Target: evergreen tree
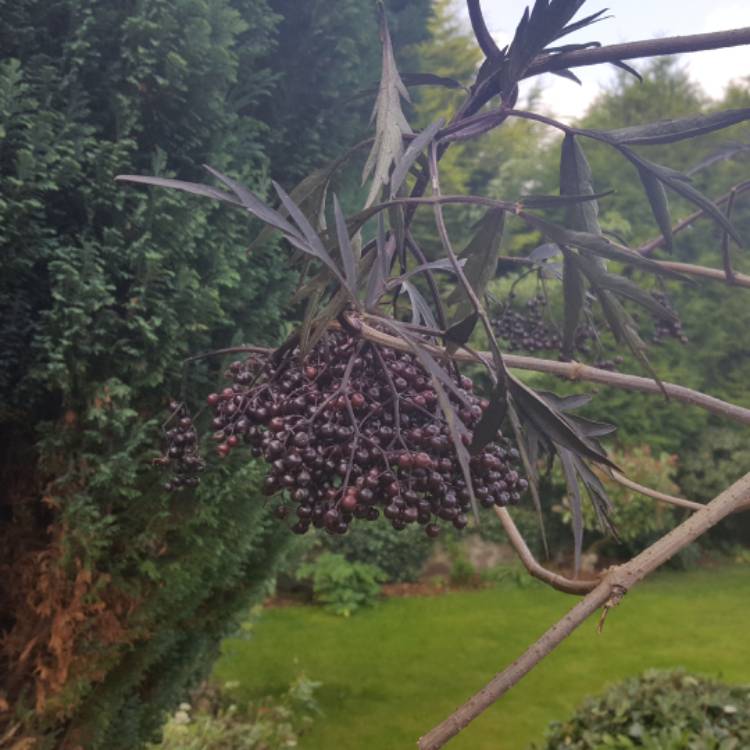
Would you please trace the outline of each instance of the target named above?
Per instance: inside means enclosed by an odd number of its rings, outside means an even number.
[[[0,434],[3,458],[0,503],[0,672],[0,735],[13,726],[13,739],[36,739],[35,747],[136,749],[160,727],[164,711],[180,698],[188,681],[206,667],[236,613],[263,594],[278,561],[290,547],[287,529],[270,520],[258,493],[253,465],[216,473],[197,491],[168,496],[151,467],[170,393],[187,400],[217,380],[216,363],[205,359],[183,368],[187,355],[252,339],[273,343],[284,330],[283,307],[293,280],[271,245],[245,252],[258,227],[199,198],[123,187],[113,181],[117,173],[152,173],[196,180],[206,162],[264,193],[272,153],[284,160],[273,168],[289,178],[338,147],[364,119],[358,110],[347,113],[333,131],[327,109],[338,92],[332,83],[368,85],[359,58],[377,54],[377,36],[368,37],[363,50],[345,46],[326,62],[330,84],[326,100],[281,99],[278,92],[292,86],[291,51],[308,42],[264,0],[152,0],[134,5],[93,0],[0,0],[0,240],[4,269],[0,285]],[[309,29],[347,38],[347,30],[329,10]],[[302,151],[298,130],[277,124],[302,122],[316,150]],[[369,1],[351,2],[363,19],[373,14]],[[353,10],[339,21],[358,25]]]

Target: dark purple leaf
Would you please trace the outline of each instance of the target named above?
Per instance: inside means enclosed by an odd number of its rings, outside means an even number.
[[[445,123],[444,118],[440,118],[420,132],[411,142],[400,159],[396,164],[390,178],[390,191],[391,197],[395,197],[399,189],[405,181],[409,171],[416,160],[422,152],[433,140],[437,132],[442,128]]]
[[[472,455],[476,455],[489,443],[497,439],[498,433],[507,414],[508,409],[506,379],[501,377],[490,395],[489,404],[473,431],[472,441],[468,451]]]
[[[612,65],[619,68],[632,75],[640,82],[643,82],[643,77],[635,68],[628,64],[623,61],[613,61]]]
[[[432,311],[429,305],[417,287],[405,280],[402,285],[409,296],[412,309],[412,325],[423,325],[434,330],[439,328]]]
[[[673,119],[608,131],[581,131],[587,134],[595,133],[594,137],[616,145],[645,145],[666,144],[710,133],[750,119],[750,108],[741,108],[721,111],[709,114]]]
[[[528,208],[555,208],[572,204],[593,201],[606,196],[611,195],[614,191],[608,190],[600,193],[566,194],[556,195],[523,195],[518,199],[518,203]]]
[[[115,177],[116,181],[128,182],[180,190],[180,191],[214,199],[223,202],[238,206],[242,206],[241,202],[229,194],[210,186],[199,183],[188,182],[179,180],[155,177],[135,175],[119,175]]]
[[[638,166],[638,173],[651,207],[655,219],[663,236],[666,249],[671,252],[673,245],[672,226],[671,217],[667,195],[662,183],[650,172]]]
[[[279,184],[274,181],[273,185],[282,203],[295,223],[299,228],[304,236],[304,240],[296,236],[291,236],[287,239],[298,248],[316,257],[326,265],[340,283],[346,288],[347,284],[341,273],[308,220]]]
[[[533,261],[535,264],[539,264],[548,259],[554,257],[559,256],[561,252],[559,245],[552,243],[545,243],[533,249],[528,255],[528,259]]]
[[[575,572],[578,573],[580,566],[580,562],[583,540],[583,522],[582,505],[577,474],[572,454],[564,448],[558,448],[557,452],[560,460],[568,492],[568,501],[570,506],[574,541],[574,564]]]
[[[562,413],[558,411],[524,384],[512,376],[508,376],[508,381],[510,393],[517,407],[523,415],[534,424],[541,434],[553,442],[572,451],[576,454],[614,468],[618,468],[606,455],[597,450],[587,438],[579,433]]]
[[[334,194],[333,198],[334,214],[339,247],[348,288],[354,297],[356,296],[357,284],[356,261],[348,233],[346,224],[346,220],[336,195]]]
[[[571,70],[567,69],[561,69],[559,70],[554,70],[549,72],[555,75],[562,78],[573,81],[579,85],[583,85],[581,81]]]
[[[584,152],[578,140],[571,134],[567,134],[562,143],[560,163],[560,195],[595,195],[593,187],[592,173]],[[574,205],[568,209],[567,222],[571,228],[593,234],[601,234],[598,219],[598,205],[595,200]]]

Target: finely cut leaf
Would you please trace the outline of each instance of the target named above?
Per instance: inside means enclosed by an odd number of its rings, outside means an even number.
[[[431,309],[424,297],[414,284],[404,280],[402,286],[409,296],[412,309],[412,325],[424,325],[434,330],[439,328]]]
[[[467,263],[463,269],[466,278],[479,300],[484,296],[488,283],[494,278],[497,266],[497,260],[504,227],[505,213],[502,209],[489,209],[477,223],[475,232],[469,243],[459,257]],[[454,317],[461,318],[468,314],[471,305],[466,292],[458,283],[447,298],[447,304],[458,304],[459,306]]]
[[[593,201],[606,196],[611,195],[614,191],[609,190],[598,193],[572,194],[550,195],[523,195],[518,199],[518,203],[525,208],[555,208]]]
[[[390,190],[391,198],[396,196],[400,187],[402,186],[412,166],[424,149],[433,141],[436,134],[443,126],[445,122],[443,118],[439,119],[426,128],[413,139],[396,165],[390,178]]]
[[[443,336],[446,344],[446,348],[450,351],[454,351],[459,347],[464,345],[470,338],[479,319],[479,314],[475,311],[451,326],[445,331]]]
[[[317,234],[308,220],[279,184],[274,181],[272,183],[282,203],[305,237],[301,242],[297,236],[286,237],[289,241],[301,250],[315,256],[324,263],[343,286],[348,289],[347,283]],[[354,294],[356,290],[349,289],[350,293]]]
[[[437,260],[421,264],[409,270],[400,276],[390,279],[387,286],[391,288],[414,276],[427,271],[442,271],[450,273],[455,273],[455,269],[451,260],[446,258],[442,258]],[[459,260],[459,265],[464,266],[467,260]]]
[[[389,272],[392,256],[395,249],[395,241],[393,237],[386,240],[384,219],[382,213],[377,216],[376,246],[374,251],[375,257],[373,265],[367,278],[368,282],[366,297],[366,310],[373,311],[386,288],[386,281]]]
[[[553,442],[572,451],[577,454],[613,468],[618,468],[606,455],[602,453],[584,436],[580,435],[562,413],[558,411],[524,384],[512,376],[508,376],[509,390],[515,404],[526,418],[533,422],[540,433]]]
[[[542,232],[550,239],[559,244],[570,245],[588,251],[597,256],[633,265],[656,274],[685,280],[681,274],[674,272],[628,248],[618,244],[601,235],[596,235],[586,232],[573,231],[547,221],[536,215],[521,210],[518,215],[524,219],[529,225]]]
[[[235,198],[230,194],[204,184],[164,178],[125,174],[127,175],[116,175],[115,181],[129,182],[167,188],[175,189],[197,195],[214,199],[223,202],[238,206],[242,205],[240,201]]]
[[[565,249],[563,263],[563,280],[564,312],[562,350],[562,356],[568,359],[573,359],[576,334],[585,302],[586,288],[584,277],[571,250]]]
[[[660,181],[650,172],[638,166],[639,176],[651,206],[652,212],[657,222],[657,224],[663,236],[666,249],[671,252],[673,248],[672,223],[668,200],[665,189]]]
[[[567,134],[564,139],[561,150],[560,167],[560,195],[594,195],[592,172],[581,145],[573,135]],[[575,230],[587,232],[597,235],[601,233],[598,218],[598,203],[594,201],[574,205],[569,208],[567,214],[567,224]]]
[[[489,443],[495,440],[508,411],[507,388],[505,377],[499,379],[489,399],[489,405],[484,411],[478,423],[474,428],[472,440],[469,450],[470,455],[476,455]]]
[[[611,273],[599,273],[596,277],[596,285],[615,293],[620,297],[625,297],[640,305],[663,320],[670,321],[679,321],[677,314],[657,301],[651,294],[626,277]]]
[[[529,487],[536,512],[545,553],[549,554],[544,523],[544,516],[539,493],[539,474],[537,466],[539,449],[539,445],[541,438],[531,422],[527,422],[522,429],[520,420],[511,400],[508,400],[508,414],[522,461],[529,483]]]
[[[413,133],[401,109],[401,97],[409,101],[409,94],[398,73],[384,11],[381,4],[381,36],[383,49],[381,79],[378,94],[373,113],[375,120],[375,139],[363,171],[362,184],[371,176],[373,181],[364,207],[370,207],[377,199],[383,187],[389,183],[391,166],[402,158],[403,150],[403,136]]]
[[[651,162],[624,146],[616,147],[638,168],[650,173],[684,198],[700,208],[727,232],[741,248],[744,244],[736,229],[715,203],[698,191],[691,183],[690,177],[668,167]]]
[[[232,179],[207,165],[203,165],[205,169],[217,179],[222,182],[233,191],[247,210],[268,224],[282,230],[288,234],[299,235],[283,217],[277,212],[264,204],[257,196],[244,186]]]
[[[586,0],[536,0],[530,13],[527,7],[514,35],[506,56],[507,60],[502,72],[502,91],[509,92],[523,76],[527,67],[537,55],[541,53],[547,45],[566,34],[565,28]]]
[[[577,475],[572,454],[564,448],[559,448],[557,452],[560,460],[568,491],[568,501],[570,505],[574,540],[574,566],[576,575],[580,568],[580,564],[583,541],[583,521],[582,504]]]
[[[345,218],[337,197],[334,193],[333,199],[335,223],[340,251],[341,256],[348,287],[354,296],[356,294],[357,284],[356,261],[348,233]]]
[[[441,76],[427,72],[417,72],[415,73],[404,73],[401,78],[407,86],[421,86],[434,85],[454,89],[467,89],[460,81],[449,77]]]
[[[329,184],[336,172],[364,147],[371,144],[371,140],[365,140],[356,144],[346,151],[343,155],[320,168],[315,170],[300,181],[288,194],[292,200],[316,227],[318,231],[325,232],[325,201]],[[266,226],[250,245],[250,252],[267,242],[273,233],[273,228]],[[288,215],[283,204],[278,211],[285,219]]]

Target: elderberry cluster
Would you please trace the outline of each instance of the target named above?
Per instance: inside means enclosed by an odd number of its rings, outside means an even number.
[[[263,458],[269,465],[262,492],[277,499],[274,513],[280,518],[293,518],[292,531],[303,534],[312,526],[337,534],[345,533],[354,519],[375,521],[382,513],[397,530],[413,523],[421,524],[430,538],[439,535],[441,521],[450,522],[457,530],[466,527],[471,498],[445,418],[426,372],[414,355],[399,353],[339,331],[330,333],[303,359],[296,348],[282,357],[258,355],[233,363],[226,373],[232,385],[207,397],[213,412],[214,437],[220,457],[246,444],[255,458]],[[529,483],[517,472],[518,452],[501,434],[468,461],[474,495],[484,508],[518,503]],[[486,405],[473,393],[471,379],[456,376],[455,390],[446,388],[458,419],[466,427],[463,443],[467,445]]]
[[[511,298],[500,306],[498,317],[493,322],[496,335],[503,340],[508,351],[525,351],[529,352],[546,351],[560,351],[563,342],[558,331],[546,320],[546,298],[542,295],[537,295],[520,304],[514,304],[515,298]],[[579,326],[576,332],[575,350],[585,354],[589,352],[596,335],[592,326],[585,324]]]
[[[671,338],[677,339],[680,343],[685,344],[689,341],[683,329],[681,320],[677,318],[673,320],[668,320],[657,316],[654,321],[654,329],[651,341],[656,344],[660,344],[664,339]],[[656,301],[669,310],[675,312],[667,295],[663,292],[659,291],[654,291],[652,295]]]
[[[172,401],[170,405],[171,415],[168,424],[174,425],[164,433],[167,444],[165,453],[153,462],[162,466],[170,466],[173,470],[173,476],[165,485],[166,491],[173,491],[188,487],[195,487],[199,482],[199,474],[205,469],[205,462],[199,453],[198,434],[192,419],[184,405]]]

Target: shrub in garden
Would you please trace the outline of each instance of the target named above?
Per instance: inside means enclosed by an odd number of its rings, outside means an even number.
[[[657,750],[739,749],[750,746],[750,686],[732,686],[677,670],[673,671],[649,671],[637,678],[627,680],[611,688],[600,697],[588,699],[571,719],[551,725],[545,744],[539,750],[599,750],[605,748],[613,750],[634,750],[638,748]]]
[[[325,609],[335,614],[347,617],[360,608],[374,605],[380,593],[380,584],[386,580],[386,574],[375,565],[361,562],[350,562],[342,555],[328,552],[321,555],[314,561],[300,566],[298,573],[299,578],[311,578],[314,600],[323,605]]]
[[[364,526],[354,526],[347,535],[340,537],[332,537],[326,534],[321,535],[320,539],[326,549],[343,555],[351,562],[367,562],[377,566],[386,574],[388,582],[414,582],[418,580],[421,571],[433,550],[433,545],[418,527],[411,525],[401,530],[394,530],[385,518],[378,522]]]
[[[300,675],[280,697],[267,697],[244,704],[231,698],[233,685],[229,684],[214,692],[212,704],[208,709],[202,707],[195,709],[188,704],[183,704],[164,726],[162,741],[148,745],[148,750],[281,750],[295,746],[320,712],[314,694],[320,684]]]
[[[275,570],[289,549],[288,536],[263,504],[256,465],[222,466],[199,487],[170,498],[152,468],[167,392],[181,390],[187,355],[240,343],[254,333],[262,343],[275,344],[286,329],[283,308],[293,282],[287,266],[277,262],[278,242],[256,247],[248,260],[248,227],[217,205],[173,193],[123,191],[113,180],[118,172],[146,171],[195,179],[208,160],[263,193],[267,190],[270,147],[289,155],[288,176],[299,177],[296,136],[275,124],[317,115],[315,105],[285,99],[275,44],[291,45],[281,18],[265,0],[149,0],[143,3],[0,0],[0,318],[0,635],[0,737],[37,748],[135,749],[160,728],[164,710],[178,702],[188,684],[214,659],[218,642],[244,607],[266,594]],[[375,33],[361,50],[342,45],[325,65],[329,83],[343,71],[358,88],[369,83],[368,59],[378,55]],[[305,126],[319,156],[341,146],[341,131],[355,136],[368,114],[356,106],[335,114],[338,131],[329,134],[326,120]],[[304,31],[322,45],[342,36],[345,21],[360,27],[365,0],[351,0],[334,33],[314,19]],[[216,363],[191,362],[183,394],[215,388]]]

